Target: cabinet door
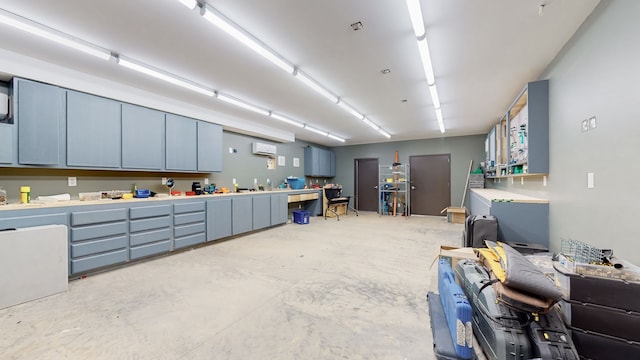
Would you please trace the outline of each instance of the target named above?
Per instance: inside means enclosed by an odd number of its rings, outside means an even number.
[[[222,142],[223,138],[222,127],[215,124],[202,121],[197,121],[197,128],[198,139],[197,144],[197,170],[201,172],[218,172],[222,171],[222,152],[223,146]]]
[[[252,200],[252,196],[237,196],[232,199],[232,229],[233,235],[237,235],[242,233],[251,231],[253,228],[252,219],[253,221]]]
[[[327,174],[331,177],[335,177],[336,175],[336,155],[334,151],[329,150],[330,161],[329,174]]]
[[[197,129],[196,120],[171,114],[166,114],[166,137],[165,148],[166,170],[191,171],[196,171],[197,167]]]
[[[13,129],[14,125],[8,124],[0,124],[0,164],[9,164],[13,163]]]
[[[306,176],[323,177],[329,177],[331,173],[331,156],[330,151],[323,149],[315,147],[306,147],[305,150],[304,162],[305,174]]]
[[[60,161],[60,137],[63,124],[64,108],[64,92],[57,87],[20,79],[16,79],[14,83],[14,94],[16,98],[15,121],[18,125],[18,163],[26,165],[58,165]]]
[[[225,198],[215,199],[207,201],[207,240],[210,241],[219,239],[233,235],[232,234],[232,209],[231,198],[227,197]]]
[[[277,225],[286,223],[287,219],[288,211],[288,194],[272,194],[271,197],[271,225]]]
[[[121,167],[121,104],[117,101],[96,96],[72,91],[67,91],[67,166],[117,168]]]
[[[255,230],[271,226],[271,195],[255,195],[253,198],[253,205],[252,209],[253,215],[253,230]]]
[[[163,168],[164,153],[164,140],[165,134],[164,113],[143,107],[127,104],[122,104],[122,167],[129,169],[143,169],[160,170]]]

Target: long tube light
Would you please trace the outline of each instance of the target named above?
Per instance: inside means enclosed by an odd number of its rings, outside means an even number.
[[[295,120],[293,120],[283,116],[276,113],[271,112],[270,115],[273,118],[280,121],[296,126],[300,128],[304,128],[305,125],[302,123]]]
[[[219,93],[218,92],[217,97],[220,100],[236,106],[262,115],[269,116],[270,112],[264,109],[257,107],[235,98]]]
[[[304,129],[308,130],[313,132],[324,136],[328,136],[329,135],[328,132],[321,130],[317,129],[306,124],[305,125]]]
[[[57,30],[48,27],[2,9],[0,9],[0,22],[18,29],[46,39],[71,48],[99,58],[103,60],[109,60],[111,57],[111,52],[107,50],[85,41],[71,36]]]
[[[332,139],[340,142],[345,142],[345,139],[342,138],[332,134],[328,134],[327,136]]]
[[[431,85],[435,83],[435,78],[430,54],[426,38],[426,36],[418,40],[418,47],[423,66],[423,68],[427,81],[428,85]]]
[[[377,131],[381,128],[380,127],[371,121],[366,117],[365,116],[362,120],[365,124],[369,126],[373,129]]]
[[[357,111],[352,107],[346,103],[345,103],[341,98],[337,104],[337,105],[350,114],[355,117],[359,120],[362,120],[364,116]]]
[[[307,75],[300,71],[296,69],[295,73],[295,77],[303,83],[315,91],[329,100],[334,103],[338,103],[338,97],[323,87],[312,79]]]
[[[443,121],[442,110],[439,108],[435,108],[436,116],[440,130],[441,133],[445,133],[445,129]]]
[[[180,2],[188,8],[192,10],[197,6],[197,1],[195,0],[177,0]]]
[[[379,133],[387,138],[390,138],[391,136],[391,135],[382,129],[381,128],[379,129],[378,130]]]
[[[433,85],[429,85],[429,89],[434,107],[436,109],[441,107],[441,106],[438,94],[437,89],[435,84],[431,84]]]
[[[284,60],[282,58],[244,30],[209,5],[204,5],[202,9],[201,15],[207,20],[248,47],[288,73],[293,74],[294,70],[293,66]]]
[[[425,30],[421,7],[420,4],[420,0],[407,0],[406,2],[408,9],[413,28],[417,38],[419,38],[425,35]]]
[[[133,70],[182,87],[208,96],[214,96],[214,92],[211,90],[193,83],[185,79],[180,78],[175,75],[167,73],[159,69],[154,68],[118,55],[117,62],[120,65]]]

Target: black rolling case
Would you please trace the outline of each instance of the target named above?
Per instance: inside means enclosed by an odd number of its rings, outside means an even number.
[[[439,295],[428,291],[427,298],[429,310],[430,323],[432,331],[434,352],[437,360],[458,360],[458,358],[454,344],[450,334],[443,306]]]
[[[483,267],[474,261],[462,260],[456,266],[454,272],[460,281],[474,312],[472,325],[473,331],[485,354],[490,360],[520,360],[532,358],[533,353],[527,331],[528,324],[523,321],[523,313],[515,311],[503,304],[496,302],[495,291],[491,285],[485,287],[480,291],[483,286],[491,280]]]
[[[534,358],[560,360],[578,360],[580,359],[572,340],[571,334],[566,327],[558,310],[554,308],[546,314],[539,315],[538,319],[529,316],[529,323],[528,330],[529,336],[532,346],[532,350]]]
[[[463,246],[468,247],[485,247],[484,240],[494,241],[498,241],[498,222],[494,215],[471,215],[466,218],[463,236]]]

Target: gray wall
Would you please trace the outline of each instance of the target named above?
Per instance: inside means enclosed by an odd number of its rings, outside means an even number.
[[[395,151],[399,151],[399,161],[404,164],[409,164],[409,156],[440,154],[451,154],[451,204],[458,207],[462,199],[470,161],[473,160],[473,168],[477,168],[484,159],[484,135],[469,136],[397,142],[347,146],[335,148],[337,161],[335,182],[341,184],[345,194],[354,194],[354,184],[355,158],[377,158],[380,165],[388,165],[393,163],[395,159]]]
[[[310,144],[301,141],[285,144],[277,143],[277,155],[285,157],[285,166],[278,166],[272,170],[267,169],[267,161],[265,156],[251,154],[251,143],[255,141],[270,143],[270,141],[230,132],[223,132],[223,173],[197,174],[141,172],[126,172],[104,171],[33,169],[0,168],[0,184],[8,193],[8,202],[15,202],[19,200],[19,186],[30,186],[32,190],[32,198],[42,195],[69,193],[73,199],[78,199],[78,193],[106,190],[130,190],[134,182],[139,189],[149,189],[157,193],[169,191],[161,183],[162,177],[172,177],[176,182],[175,190],[190,191],[192,182],[199,181],[203,186],[205,178],[219,187],[233,188],[234,176],[240,187],[253,188],[253,179],[256,178],[259,184],[265,185],[268,177],[271,181],[274,187],[283,182],[287,176],[304,177],[304,147]],[[77,187],[67,187],[67,177],[77,177]],[[293,167],[293,157],[299,158],[300,167]],[[237,153],[229,153],[229,147],[236,149]]]
[[[603,0],[581,28],[549,67],[542,78],[550,78],[550,173],[546,194],[550,201],[550,242],[553,250],[559,250],[561,239],[577,239],[600,248],[611,248],[619,256],[640,266],[640,250],[635,206],[640,194],[638,183],[640,172],[636,157],[640,127],[640,108],[638,104],[638,85],[640,81],[640,43],[638,39],[640,35],[640,1],[613,1]],[[532,191],[544,191],[537,181],[522,186],[517,182],[513,186],[502,182],[501,186],[515,192]],[[597,115],[597,128],[583,133],[580,126],[581,120]],[[592,190],[587,188],[587,175],[594,172],[595,186]]]

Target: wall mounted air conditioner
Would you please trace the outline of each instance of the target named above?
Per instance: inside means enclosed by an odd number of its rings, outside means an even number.
[[[260,155],[275,156],[276,154],[277,149],[276,145],[257,142],[253,142],[252,145],[252,153],[255,154]]]

